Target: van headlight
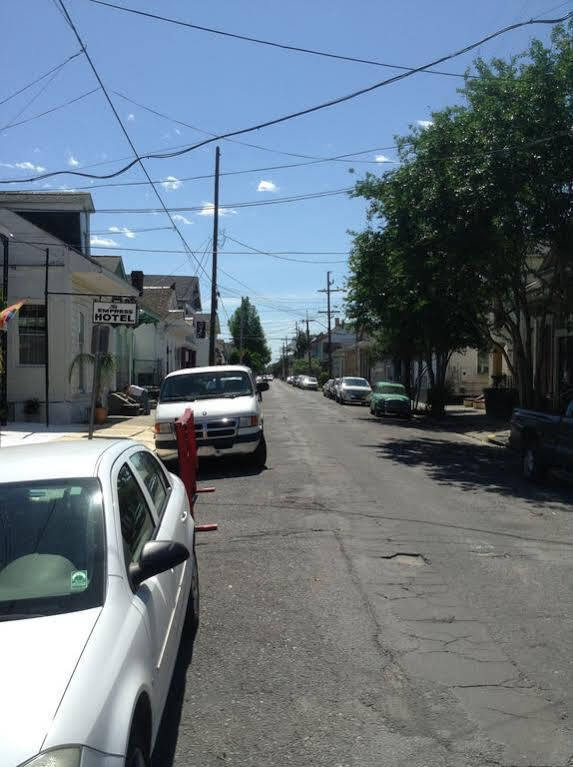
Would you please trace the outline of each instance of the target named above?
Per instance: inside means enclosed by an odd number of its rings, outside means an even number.
[[[242,416],[239,419],[239,428],[255,427],[259,425],[259,416],[255,414],[256,415]]]
[[[155,433],[164,434],[170,434],[173,430],[173,426],[171,422],[160,422],[156,423],[154,427]]]

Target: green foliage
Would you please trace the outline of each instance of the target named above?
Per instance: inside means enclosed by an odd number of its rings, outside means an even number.
[[[302,359],[294,359],[292,367],[292,375],[310,375],[318,378],[322,371],[322,369],[319,363],[311,359],[311,365],[309,370],[308,359],[304,358]]]
[[[433,125],[397,139],[401,166],[380,177],[369,174],[357,183],[354,194],[368,200],[369,228],[355,235],[350,264],[348,314],[363,327],[376,335],[388,353],[405,359],[422,358],[428,364],[431,388],[435,390],[436,407],[439,411],[450,353],[468,346],[488,346],[502,334],[515,351],[522,403],[532,401],[533,361],[530,284],[536,278],[541,286],[536,297],[536,315],[544,324],[547,314],[563,312],[572,304],[571,285],[573,218],[573,98],[573,22],[568,29],[555,28],[549,49],[534,40],[526,54],[508,61],[475,62],[479,77],[466,80],[463,105],[432,114]]]
[[[117,363],[115,356],[109,353],[100,353],[99,358],[99,362],[100,368],[98,386],[96,394],[96,406],[102,407],[102,390],[110,380],[113,373],[116,369]],[[72,379],[75,367],[83,364],[95,366],[96,354],[88,353],[82,353],[77,355],[71,362],[68,374],[68,379],[70,383]]]
[[[263,373],[271,358],[271,351],[266,342],[265,336],[257,310],[247,296],[241,299],[241,304],[232,315],[228,323],[235,348],[238,352],[238,360],[242,356],[243,364],[247,365],[257,373]]]

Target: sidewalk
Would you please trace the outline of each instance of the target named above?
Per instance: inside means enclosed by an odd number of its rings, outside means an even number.
[[[507,448],[510,430],[507,422],[489,416],[482,410],[457,405],[446,407],[446,417],[435,421],[436,428],[454,432],[481,443]]]
[[[87,439],[88,433],[87,424],[74,424],[53,426],[47,429],[44,424],[24,423],[15,423],[3,428],[0,434],[0,448],[19,445],[25,445],[64,440]],[[153,435],[154,413],[147,415],[129,417],[115,416],[110,417],[106,423],[95,427],[94,438],[115,439],[131,439],[142,443],[154,451],[154,440]]]

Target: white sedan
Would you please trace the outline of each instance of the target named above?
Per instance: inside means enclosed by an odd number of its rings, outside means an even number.
[[[194,545],[194,525],[184,486],[143,445],[128,441],[98,439],[0,449],[0,766],[5,767],[147,767],[167,697],[181,637],[192,642],[198,623],[198,581]]]

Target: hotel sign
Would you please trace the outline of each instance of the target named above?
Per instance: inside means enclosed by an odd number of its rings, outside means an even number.
[[[131,326],[137,325],[138,319],[138,307],[136,303],[126,302],[110,303],[108,302],[94,301],[93,306],[93,324],[102,325],[108,325]]]

